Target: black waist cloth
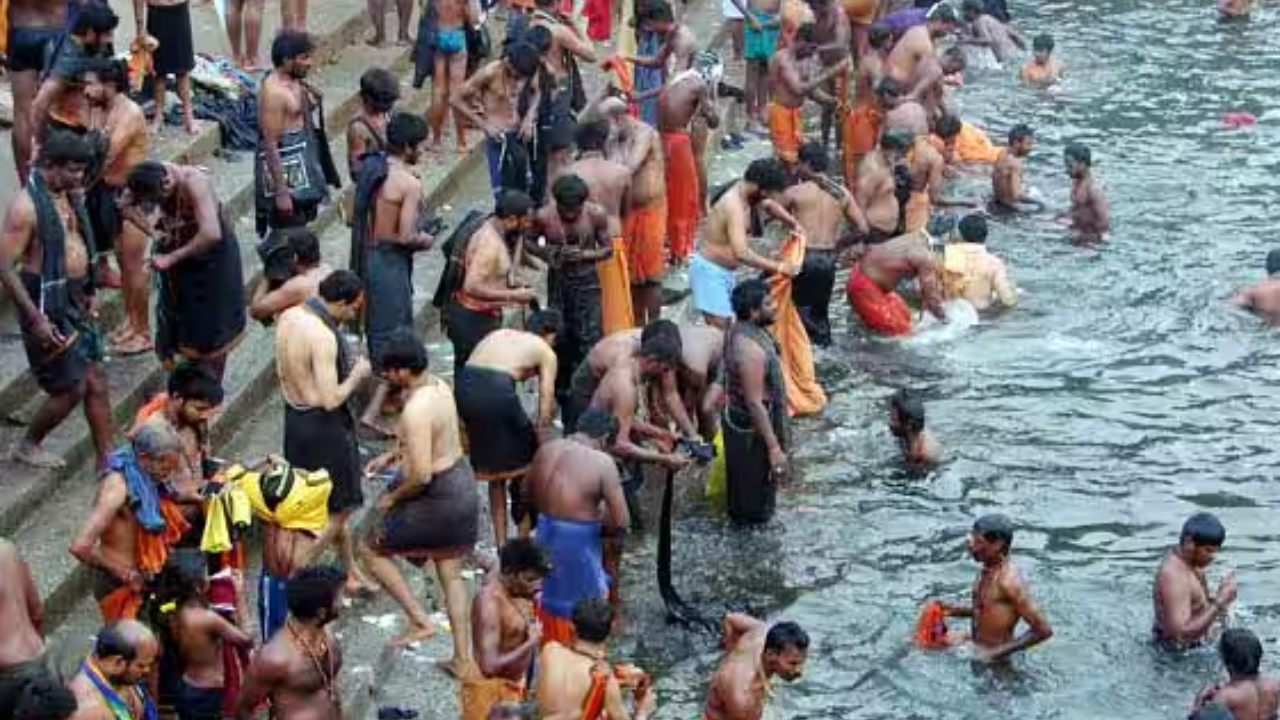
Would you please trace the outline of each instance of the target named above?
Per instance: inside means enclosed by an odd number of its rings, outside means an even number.
[[[811,341],[824,347],[831,345],[831,333],[829,309],[835,281],[837,250],[816,250],[810,249],[805,252],[805,260],[800,273],[794,278],[792,286],[792,299]]]
[[[85,204],[93,232],[95,249],[99,253],[114,251],[115,241],[122,229],[123,224],[118,205],[121,189],[98,181],[85,192]]]
[[[46,316],[54,327],[69,341],[62,347],[48,347],[37,339],[29,319],[20,314],[19,325],[30,370],[40,389],[49,394],[56,394],[77,388],[85,381],[90,365],[103,359],[101,339],[96,327],[90,322],[89,313],[88,279],[83,278],[67,279],[62,280],[64,304],[58,312],[46,309]],[[19,274],[28,294],[39,307],[42,279],[38,276],[24,271]]]
[[[586,263],[570,268],[559,268],[548,275],[549,305],[559,310],[564,318],[562,328],[556,339],[555,348],[558,361],[557,393],[566,395],[571,385],[573,370],[582,362],[593,347],[603,336],[601,309],[602,300],[598,273],[594,263]]]
[[[571,377],[568,390],[561,405],[561,419],[566,434],[575,432],[578,419],[589,408],[598,384],[589,362],[585,358],[578,364]]]
[[[767,447],[762,437],[753,430],[748,417],[747,422],[736,427],[733,423],[725,422],[722,429],[725,455],[727,513],[733,522],[743,524],[755,524],[767,522],[772,518],[776,504],[776,484],[772,479]]]
[[[56,684],[60,684],[44,658],[40,657],[32,660],[0,668],[0,717],[7,718],[19,717],[19,709],[29,713],[30,708],[20,708],[19,704],[24,701],[25,690],[28,685],[43,678]]]
[[[445,315],[445,324],[446,334],[454,347],[454,377],[459,375],[476,346],[491,332],[501,327],[501,313],[497,310],[473,310],[462,305],[456,298],[452,298],[447,305]]]
[[[466,459],[460,459],[453,467],[433,475],[429,483],[416,494],[400,501],[382,516],[372,538],[372,546],[378,554],[401,556],[408,560],[419,561],[457,558],[470,553],[478,538],[479,497],[470,466]]]
[[[466,365],[455,379],[455,394],[459,415],[466,429],[470,459],[478,480],[509,479],[521,476],[530,464],[538,446],[535,427],[520,401],[515,379],[505,371]]]
[[[362,475],[353,415],[345,407],[330,411],[318,408],[299,408],[286,403],[284,430],[284,457],[292,466],[309,471],[327,470],[333,483],[328,505],[330,512],[340,512],[356,508],[363,504]]]
[[[160,273],[161,292],[157,307],[157,352],[162,359],[182,355],[195,359],[214,353],[227,347],[244,331],[247,319],[243,275],[238,240],[226,217],[220,219],[222,238],[215,245],[200,255],[191,257]]]
[[[367,249],[365,322],[368,346],[371,359],[377,365],[382,351],[398,330],[413,328],[413,252],[405,245],[387,241],[376,241]]]
[[[195,68],[195,54],[189,2],[183,2],[179,4],[160,6],[148,4],[146,11],[146,32],[158,40],[158,46],[153,54],[154,69],[157,75],[177,75],[189,73]]]

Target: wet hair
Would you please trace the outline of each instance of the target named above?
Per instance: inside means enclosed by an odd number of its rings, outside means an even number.
[[[525,41],[517,42],[507,47],[505,57],[507,63],[518,77],[525,78],[533,77],[540,66],[540,52],[527,38],[535,30],[546,28],[538,27],[530,29]]]
[[[809,637],[799,624],[791,621],[784,621],[773,624],[769,629],[765,638],[764,651],[780,653],[792,648],[804,652],[808,650],[810,643]]]
[[[752,161],[748,166],[744,175],[744,180],[755,185],[761,192],[780,192],[786,189],[788,176],[785,165],[779,160],[775,158],[760,158]]]
[[[960,19],[954,7],[946,2],[939,2],[929,9],[926,15],[926,21],[940,22],[954,25],[959,23]]]
[[[302,622],[320,619],[322,613],[332,610],[346,581],[346,573],[342,568],[332,564],[322,564],[305,567],[292,574],[287,580],[285,594],[288,611],[291,616]]]
[[[152,457],[181,452],[183,448],[182,439],[174,428],[166,421],[157,419],[143,423],[133,434],[130,441],[133,449],[137,455]]]
[[[1266,272],[1270,275],[1280,273],[1280,248],[1275,248],[1268,252],[1265,263]]]
[[[75,131],[50,127],[44,134],[41,141],[38,164],[45,167],[59,167],[76,164],[89,164],[93,158],[92,148],[84,135]]]
[[[986,218],[980,213],[975,212],[962,217],[957,225],[958,233],[965,242],[981,244],[985,242],[988,236],[988,224]]]
[[[1231,711],[1222,704],[1214,702],[1202,706],[1191,713],[1187,720],[1235,720],[1235,717]]]
[[[641,9],[641,21],[664,23],[674,22],[674,14],[671,5],[663,0],[650,0],[645,3]]]
[[[919,432],[924,429],[926,417],[925,408],[922,400],[918,394],[908,389],[899,389],[890,399],[890,408],[898,414],[902,426],[910,432]]]
[[[70,34],[76,36],[82,36],[90,32],[101,34],[109,33],[115,31],[119,24],[119,17],[106,2],[86,2],[80,9],[76,18],[70,29]]]
[[[13,702],[13,720],[65,720],[75,714],[78,708],[77,700],[73,692],[50,674],[38,674],[22,683]]]
[[[298,228],[288,228],[284,230],[287,246],[294,254],[296,262],[308,267],[317,265],[322,261],[322,257],[319,240],[315,233],[305,226]]]
[[[495,205],[495,215],[500,219],[507,219],[527,216],[533,209],[534,205],[532,200],[528,194],[520,190],[504,189],[498,195]]]
[[[1007,137],[1009,146],[1026,139],[1033,139],[1035,135],[1033,129],[1028,125],[1024,123],[1020,123],[1013,126],[1009,131]]]
[[[535,572],[543,576],[551,572],[552,564],[550,555],[544,546],[531,539],[523,539],[519,538],[507,541],[499,550],[499,561],[501,572],[509,574],[524,572]]]
[[[743,281],[736,285],[731,294],[731,305],[737,320],[742,321],[749,321],[752,314],[762,309],[769,294],[767,282],[759,278],[752,278]]]
[[[1092,167],[1092,157],[1090,148],[1088,146],[1078,142],[1070,142],[1064,150],[1064,155],[1065,159],[1082,164],[1088,167]]]
[[[574,434],[581,434],[592,440],[601,439],[610,440],[615,434],[617,430],[617,422],[613,415],[603,408],[591,407],[580,415],[574,428]]]
[[[98,58],[90,61],[85,70],[94,74],[100,83],[111,86],[119,93],[126,93],[129,87],[128,68],[126,61],[116,58]]]
[[[826,149],[821,142],[813,141],[804,143],[799,149],[798,154],[798,162],[809,167],[816,172],[822,173],[827,171],[830,166],[829,156]]]
[[[553,44],[553,37],[549,28],[540,25],[530,28],[525,34],[524,39],[536,52],[540,56],[544,54],[550,50]]]
[[[887,128],[882,134],[880,142],[882,148],[888,150],[905,150],[910,147],[914,140],[914,134],[909,130],[904,128],[897,127],[893,128]]]
[[[158,161],[148,160],[138,163],[130,170],[126,179],[126,187],[135,200],[142,202],[158,202],[163,194],[163,188],[168,172],[164,164]]]
[[[584,206],[590,194],[590,189],[584,180],[576,174],[566,174],[558,178],[552,185],[552,195],[557,206],[569,210],[578,209]]]
[[[884,77],[875,85],[875,94],[879,97],[885,96],[900,97],[906,92],[902,83],[891,77]]]
[[[364,72],[361,76],[359,82],[359,93],[363,102],[378,111],[385,112],[391,109],[400,96],[399,82],[396,76],[385,68],[375,67]]]
[[[1032,46],[1033,52],[1040,52],[1051,53],[1055,47],[1055,41],[1052,35],[1046,33],[1035,36],[1032,42]]]
[[[197,364],[185,363],[177,366],[170,375],[167,382],[167,394],[189,401],[204,402],[214,406],[220,405],[224,399],[224,390],[219,380],[208,370]]]
[[[356,273],[345,269],[340,269],[332,272],[321,281],[318,288],[318,294],[323,301],[330,303],[354,303],[360,298],[364,291],[364,283]]]
[[[958,136],[962,129],[963,124],[959,117],[949,114],[943,114],[935,123],[935,132],[940,138],[949,139]]]
[[[674,367],[681,361],[683,349],[678,329],[675,333],[657,331],[650,333],[647,327],[642,334],[639,353],[642,358],[670,367]]]
[[[967,58],[963,50],[959,46],[954,46],[947,49],[941,53],[940,64],[945,74],[954,74],[964,71],[967,67]]]
[[[1006,549],[1011,545],[1014,534],[1014,527],[1012,521],[1007,517],[1001,514],[989,514],[979,517],[973,524],[972,531],[987,541],[998,542],[1003,542]]]
[[[408,328],[400,328],[390,337],[378,357],[379,370],[385,371],[407,370],[415,375],[423,372],[428,368],[429,360],[427,350],[421,341]]]
[[[426,118],[420,114],[405,112],[395,112],[389,120],[386,133],[388,150],[393,154],[400,154],[423,143],[428,137],[429,128]]]
[[[562,312],[552,308],[548,308],[533,313],[526,322],[525,331],[538,335],[558,334],[564,325]]]
[[[535,720],[538,716],[536,703],[528,702],[503,702],[492,705],[487,716],[487,720]]]
[[[879,24],[875,24],[870,29],[868,33],[868,43],[870,47],[879,50],[891,45],[893,40],[893,32],[887,25]]]
[[[1192,515],[1183,525],[1179,539],[1184,543],[1189,540],[1197,546],[1221,547],[1224,543],[1226,538],[1226,530],[1220,520],[1213,514],[1206,512],[1201,512]]]
[[[279,68],[288,62],[298,57],[309,54],[315,50],[315,43],[311,36],[304,32],[295,30],[281,30],[272,41],[271,48],[271,60],[274,67]]]
[[[642,345],[651,338],[664,337],[668,337],[673,338],[676,343],[680,344],[682,351],[682,338],[678,325],[672,321],[667,319],[658,319],[651,322],[642,328],[641,337],[641,341]]]
[[[586,598],[576,603],[572,611],[572,621],[577,637],[588,642],[602,642],[608,639],[614,619],[614,611],[607,601],[599,598]]]
[[[603,150],[609,137],[610,125],[608,121],[604,119],[582,122],[577,125],[575,133],[574,141],[580,151],[599,151]]]
[[[1219,653],[1223,663],[1231,676],[1253,677],[1258,675],[1263,652],[1263,648],[1258,638],[1252,631],[1242,628],[1229,628],[1222,633],[1219,642]]]

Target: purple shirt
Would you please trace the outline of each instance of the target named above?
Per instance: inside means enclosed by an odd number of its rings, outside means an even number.
[[[900,36],[913,27],[924,25],[927,19],[928,9],[922,8],[913,8],[890,14],[881,19],[876,25],[887,27],[896,36]]]

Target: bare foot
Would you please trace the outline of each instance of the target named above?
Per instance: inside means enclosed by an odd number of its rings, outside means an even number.
[[[41,469],[63,469],[67,464],[63,459],[44,450],[38,446],[21,441],[14,446],[10,456],[11,461]]]
[[[440,660],[435,662],[436,667],[447,675],[456,680],[462,680],[466,675],[466,669],[461,662],[455,658],[448,660]]]
[[[198,135],[200,132],[200,127],[193,116],[186,116],[184,119],[184,124],[186,132],[191,135]]]
[[[397,39],[397,45],[405,47],[412,46],[414,43],[414,39],[407,34],[401,34]]]
[[[406,647],[413,644],[427,640],[434,636],[438,630],[434,624],[430,624],[423,626],[416,624],[412,624],[405,632],[392,639],[391,644],[394,647]]]
[[[112,353],[117,356],[126,357],[143,354],[152,350],[153,345],[150,339],[143,335],[132,332],[130,334],[113,342],[112,347]]]
[[[365,42],[371,47],[380,48],[385,47],[386,43],[385,37],[379,34],[376,34]]]
[[[258,58],[255,56],[246,56],[243,60],[242,69],[249,72],[259,71],[263,69]]]

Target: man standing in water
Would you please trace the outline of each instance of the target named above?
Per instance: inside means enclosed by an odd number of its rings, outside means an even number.
[[[1059,217],[1068,221],[1068,225],[1075,233],[1077,242],[1081,244],[1099,243],[1110,229],[1108,200],[1096,183],[1092,173],[1092,159],[1089,147],[1080,143],[1071,142],[1064,151],[1067,174],[1072,179],[1071,206],[1068,214]]]
[[[942,459],[942,447],[931,431],[925,427],[926,419],[924,404],[918,394],[904,389],[894,394],[890,400],[889,429],[897,441],[905,461],[912,465],[933,465]]]
[[[878,146],[862,157],[856,171],[853,187],[856,202],[863,212],[868,225],[867,242],[883,242],[901,234],[905,225],[905,210],[910,198],[912,181],[910,171],[902,161],[903,157],[911,143],[910,133],[895,129],[886,132],[878,139]],[[895,87],[897,82],[887,79],[881,83],[878,94],[891,82]]]
[[[1226,531],[1217,517],[1207,512],[1193,514],[1184,524],[1178,545],[1166,554],[1157,571],[1154,590],[1154,618],[1152,633],[1155,643],[1170,649],[1193,647],[1205,641],[1218,621],[1226,616],[1238,592],[1234,573],[1229,572],[1221,581],[1216,595],[1211,597],[1205,571],[1213,561],[1225,541]]]
[[[1230,304],[1253,312],[1271,325],[1280,325],[1280,247],[1270,250],[1266,258],[1265,266],[1268,277],[1256,284],[1242,289],[1229,299]]]
[[[973,642],[976,660],[986,663],[1003,662],[1015,653],[1023,651],[1040,644],[1052,637],[1054,631],[1032,598],[1021,573],[1009,559],[1014,530],[1012,522],[1001,514],[984,515],[976,520],[968,537],[969,553],[982,566],[974,583],[970,603],[966,605],[943,605],[944,616],[972,618],[969,639]],[[1020,620],[1028,625],[1028,630],[1015,638],[1014,633]]]
[[[941,270],[944,295],[948,300],[960,298],[968,302],[978,311],[986,310],[995,303],[1005,308],[1011,308],[1016,305],[1018,297],[1016,289],[1010,280],[1004,262],[988,250],[985,244],[988,233],[988,222],[982,214],[974,213],[963,217],[958,224],[959,239],[948,243],[944,248]]]
[[[965,0],[962,4],[962,18],[968,25],[968,36],[960,41],[965,44],[976,45],[990,48],[992,54],[998,63],[1003,63],[1018,50],[1025,50],[1026,44],[1023,38],[1013,28],[986,12],[983,0]]]
[[[869,244],[857,267],[852,271],[846,286],[846,293],[850,305],[865,327],[874,333],[891,336],[908,335],[912,330],[912,312],[897,290],[902,282],[914,278],[919,284],[923,306],[941,322],[947,321],[935,258],[924,235],[917,232],[899,236],[887,241]]]
[[[945,72],[936,54],[933,40],[954,31],[958,24],[958,18],[954,9],[946,3],[939,3],[928,12],[924,23],[910,27],[896,42],[886,62],[888,76],[901,83],[909,97],[919,99],[926,90],[942,80]]]
[[[1280,707],[1280,680],[1274,676],[1261,676],[1260,665],[1263,655],[1262,644],[1253,632],[1242,628],[1231,628],[1224,631],[1219,641],[1219,655],[1228,674],[1228,682],[1211,685],[1204,689],[1196,699],[1195,706],[1199,709],[1211,703],[1220,704],[1229,710],[1235,720],[1274,720]]]
[[[834,108],[838,101],[825,90],[828,82],[847,70],[850,60],[846,57],[815,75],[810,72],[802,73],[801,67],[819,51],[814,24],[799,27],[793,42],[770,58],[767,71],[767,85],[771,99],[768,106],[769,129],[776,157],[789,165],[796,163],[803,136],[802,109],[807,99],[812,99],[829,108]]]
[[[1032,42],[1033,57],[1026,62],[1021,69],[1019,75],[1020,82],[1040,88],[1046,88],[1058,82],[1064,73],[1064,67],[1060,60],[1052,57],[1055,41],[1052,35],[1043,34],[1035,37]]]
[[[722,623],[722,648],[726,651],[709,683],[703,720],[761,720],[765,713],[765,704],[771,693],[771,682],[775,675],[790,683],[802,677],[810,642],[808,635],[797,623],[787,621],[771,624],[741,613],[728,613]]]
[[[1017,124],[1008,132],[1008,146],[1001,150],[992,170],[993,202],[995,209],[1012,212],[1043,209],[1043,203],[1029,196],[1024,185],[1025,158],[1029,156],[1035,144],[1034,132],[1027,124]]]

